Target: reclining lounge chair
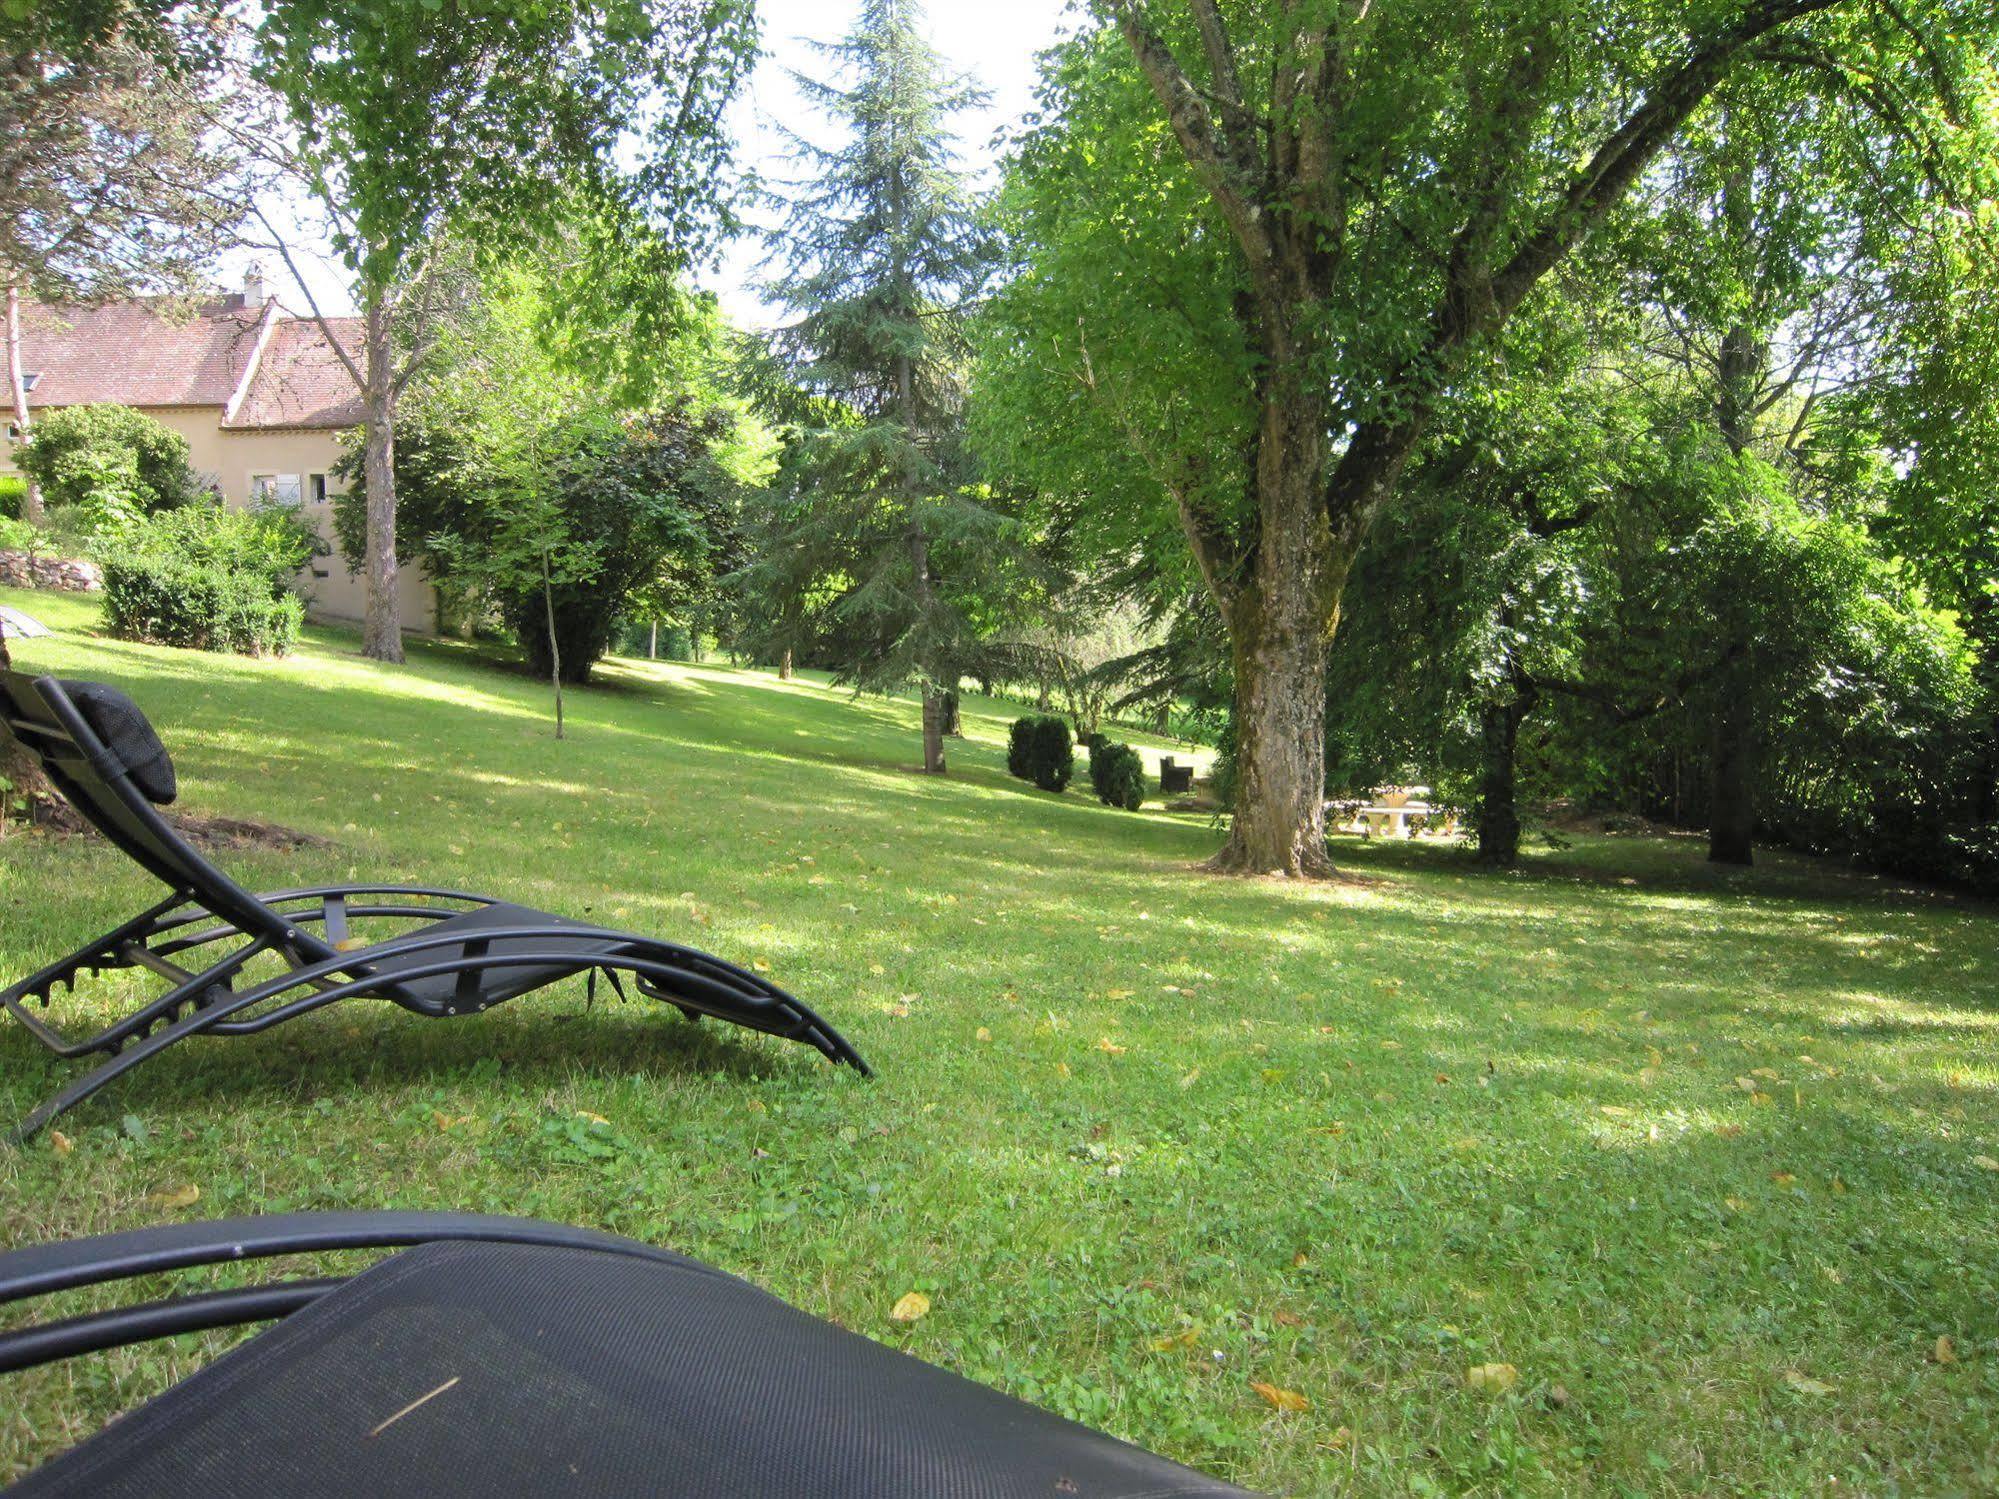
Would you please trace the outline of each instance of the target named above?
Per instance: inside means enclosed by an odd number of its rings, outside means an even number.
[[[0,1305],[127,1278],[294,1253],[409,1246],[350,1279],[304,1279],[213,1290],[0,1332],[0,1399],[8,1371],[193,1330],[284,1319],[24,1478],[8,1499],[305,1499],[555,1495],[569,1499],[1187,1499],[1253,1495],[825,1323],[703,1263],[631,1239],[531,1220],[438,1212],[302,1214],[175,1224],[0,1253]]]
[[[691,1019],[707,1016],[810,1045],[835,1062],[869,1072],[853,1047],[805,1004],[752,973],[692,948],[459,892],[421,887],[328,886],[254,894],[240,887],[185,842],[156,810],[176,796],[174,767],[148,720],[128,696],[106,685],[0,671],[0,706],[7,728],[35,754],[52,783],[105,837],[168,887],[167,897],[105,935],[0,992],[0,1004],[50,1050],[67,1059],[103,1053],[107,1059],[40,1105],[14,1131],[17,1142],[165,1048],[191,1036],[248,1036],[339,1000],[384,997],[423,1017],[464,1017],[575,975],[604,975],[622,996],[622,973],[647,997],[674,1005]],[[168,981],[167,990],[94,1035],[71,1040],[29,1010],[30,999],[47,1008],[58,984],[73,990],[82,973],[142,967]],[[419,925],[385,940],[366,943],[351,936],[349,922],[390,918]],[[262,954],[275,954],[286,971],[252,983],[244,967]]]

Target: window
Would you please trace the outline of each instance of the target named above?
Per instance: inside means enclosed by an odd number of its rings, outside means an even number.
[[[328,474],[323,473],[308,474],[308,495],[312,506],[324,508],[329,502]]]
[[[302,482],[299,473],[253,473],[250,477],[250,495],[253,500],[296,506],[302,501]]]

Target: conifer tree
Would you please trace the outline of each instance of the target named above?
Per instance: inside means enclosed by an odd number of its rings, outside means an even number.
[[[820,49],[835,65],[832,81],[799,80],[845,137],[834,147],[795,142],[814,175],[794,190],[773,243],[771,293],[793,319],[777,335],[777,347],[810,400],[792,433],[796,463],[768,554],[786,565],[765,571],[792,593],[810,589],[826,600],[818,614],[843,679],[870,690],[918,689],[923,697],[924,771],[943,772],[946,699],[979,654],[979,632],[967,596],[992,577],[968,564],[997,545],[1008,525],[967,486],[961,438],[966,368],[965,315],[993,268],[993,250],[958,158],[951,117],[983,98],[971,81],[949,73],[924,34],[924,12],[914,0],[867,0],[850,35]],[[776,608],[770,616],[795,620],[799,610]]]

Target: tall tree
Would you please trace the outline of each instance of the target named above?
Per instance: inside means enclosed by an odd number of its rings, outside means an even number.
[[[9,405],[15,425],[25,436],[33,425],[22,351],[24,296],[53,303],[95,302],[147,291],[189,290],[242,213],[235,164],[210,127],[228,22],[218,7],[107,2],[77,9],[38,6],[0,11],[0,282],[4,282]],[[29,486],[23,518],[41,519],[40,491]]]
[[[401,661],[393,449],[397,404],[434,346],[440,327],[437,258],[452,243],[502,252],[572,213],[578,197],[607,206],[598,223],[612,240],[638,226],[652,233],[668,259],[683,255],[711,220],[716,172],[726,148],[718,119],[754,48],[754,8],[743,0],[444,0],[385,6],[377,0],[269,0],[259,24],[259,73],[281,98],[294,133],[285,163],[329,217],[363,319],[360,348],[349,350],[327,333],[362,399],[369,499],[364,652],[379,659]],[[289,246],[277,245],[311,301]]]
[[[1914,8],[1862,0],[1490,1],[1380,5],[1351,0],[1289,0],[1224,7],[1215,0],[1099,0],[1113,33],[1088,32],[1058,58],[1049,88],[1058,119],[1028,140],[1018,173],[1034,237],[1029,266],[1034,357],[1100,396],[1105,427],[1128,433],[1173,507],[1232,637],[1240,770],[1233,828],[1216,868],[1306,874],[1325,872],[1323,720],[1325,660],[1353,560],[1449,392],[1470,375],[1468,362],[1555,268],[1595,234],[1721,83],[1750,70],[1856,71],[1913,108],[1957,69],[1973,68],[1995,25],[1987,7],[1941,0]],[[1162,115],[1185,170],[1158,151]]]
[[[950,119],[982,96],[968,80],[950,75],[924,34],[924,12],[914,0],[868,0],[844,41],[821,48],[839,70],[833,82],[806,82],[808,92],[846,136],[831,148],[797,142],[816,174],[796,188],[772,245],[773,295],[794,317],[777,338],[799,384],[818,399],[798,430],[795,470],[802,487],[777,544],[845,573],[847,584],[830,608],[849,637],[844,673],[862,686],[885,691],[915,685],[923,701],[924,771],[943,773],[946,705],[978,632],[954,599],[943,565],[950,544],[1001,530],[997,518],[966,489],[961,444],[966,374],[965,309],[990,276],[994,257],[959,164]]]

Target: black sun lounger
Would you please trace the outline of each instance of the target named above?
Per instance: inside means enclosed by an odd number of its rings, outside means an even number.
[[[348,1499],[648,1496],[676,1499],[1174,1499],[1252,1495],[817,1319],[712,1266],[634,1240],[532,1220],[441,1212],[295,1214],[164,1226],[0,1254],[0,1304],[162,1272],[303,1252],[401,1248],[352,1278],[288,1281],[209,1291],[0,1332],[0,1373],[188,1331],[283,1319],[8,1489],[9,1499]]]
[[[621,994],[623,973],[645,996],[674,1005],[690,1018],[708,1016],[812,1046],[828,1058],[868,1073],[864,1060],[844,1038],[802,1002],[752,973],[695,949],[460,892],[419,887],[327,886],[252,895],[187,844],[156,810],[177,794],[172,762],[148,720],[128,696],[108,686],[0,671],[0,704],[7,728],[35,754],[50,780],[93,827],[170,889],[165,899],[78,950],[0,992],[0,1004],[59,1057],[107,1056],[37,1108],[14,1131],[18,1142],[159,1051],[190,1036],[247,1036],[338,1001],[365,996],[386,998],[426,1018],[467,1016],[574,975],[603,973]],[[73,990],[81,974],[137,967],[166,979],[167,990],[94,1035],[72,1040],[28,1008],[31,999],[46,1009],[58,984]],[[381,917],[419,924],[382,942],[351,938],[349,921]],[[286,971],[264,981],[246,981],[244,965],[267,952],[282,960]]]

